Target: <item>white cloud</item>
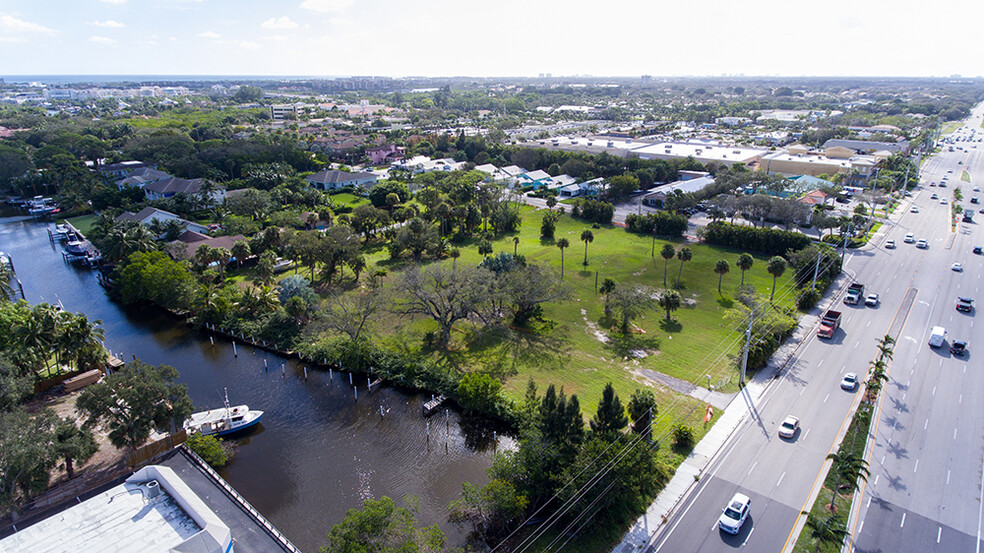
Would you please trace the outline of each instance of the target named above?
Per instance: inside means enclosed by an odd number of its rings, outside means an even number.
[[[304,0],[299,7],[319,12],[338,12],[343,11],[353,4],[353,0]]]
[[[89,37],[89,41],[95,43],[108,45],[113,44],[116,42],[114,39],[107,37],[93,35]]]
[[[289,37],[285,35],[268,35],[263,37],[265,40],[269,40],[280,41],[287,40]]]
[[[262,23],[261,27],[265,29],[293,29],[298,27],[298,24],[292,21],[286,15],[279,18],[272,18]]]
[[[55,31],[41,25],[22,20],[7,14],[0,14],[0,31],[9,32],[33,32],[49,34],[55,33]]]
[[[124,24],[113,20],[99,21],[92,21],[91,25],[100,27],[113,28],[122,28],[126,26]]]
[[[102,2],[111,4],[120,5],[126,3],[127,0],[101,0]]]
[[[219,34],[211,31],[207,31],[198,34],[199,37],[214,39],[217,39],[221,37]]]
[[[26,39],[23,37],[0,36],[0,43],[19,43],[26,42]]]
[[[238,46],[246,50],[258,50],[262,48],[260,44],[250,41],[239,41]]]

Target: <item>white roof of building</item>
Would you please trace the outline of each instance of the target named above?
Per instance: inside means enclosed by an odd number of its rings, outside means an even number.
[[[500,169],[505,173],[510,176],[515,177],[519,176],[519,175],[527,173],[527,170],[515,165],[511,165]]]
[[[699,161],[712,161],[732,163],[738,162],[747,163],[765,155],[769,150],[717,144],[699,143],[666,142],[657,144],[651,144],[638,148],[633,149],[632,153],[643,159],[664,159],[669,157],[678,158],[692,157]]]
[[[808,154],[804,155],[790,154],[784,151],[780,151],[762,157],[763,167],[768,171],[768,160],[795,162],[802,163],[808,163],[835,168],[841,168],[850,169],[852,164],[850,159],[831,158],[821,155]]]
[[[221,553],[231,546],[231,535],[228,528],[218,518],[170,468],[161,466],[148,466],[134,474],[125,482],[24,529],[0,541],[0,549],[6,553],[57,553],[67,551],[75,553],[100,553],[108,551],[119,553],[168,553],[175,551]],[[155,482],[160,494],[154,497],[147,482]]]
[[[538,170],[526,173],[524,176],[532,180],[536,181],[545,179],[549,179],[551,178],[549,174],[542,170]]]
[[[667,194],[679,190],[683,193],[692,193],[701,190],[708,185],[714,183],[714,177],[711,175],[704,176],[687,180],[677,181],[652,188],[647,191],[645,197],[649,197],[658,194]]]

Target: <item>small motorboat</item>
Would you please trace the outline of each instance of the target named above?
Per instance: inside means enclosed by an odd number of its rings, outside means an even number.
[[[245,405],[231,407],[226,393],[223,408],[215,409],[192,414],[190,418],[184,422],[184,428],[189,434],[198,433],[206,435],[224,436],[249,429],[259,423],[263,415],[263,411],[251,410]]]
[[[84,242],[73,240],[66,243],[65,247],[67,252],[72,255],[79,256],[83,256],[87,255],[87,251]]]

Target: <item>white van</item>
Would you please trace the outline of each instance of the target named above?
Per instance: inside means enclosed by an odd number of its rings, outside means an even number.
[[[944,342],[946,336],[946,332],[944,327],[936,326],[932,328],[931,334],[929,340],[929,346],[935,348],[942,346]]]

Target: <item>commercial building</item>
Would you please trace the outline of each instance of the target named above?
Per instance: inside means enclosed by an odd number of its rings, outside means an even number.
[[[703,176],[677,181],[652,188],[643,196],[642,200],[645,205],[657,208],[663,208],[665,201],[670,195],[674,194],[678,191],[681,193],[691,193],[698,192],[714,182],[714,176],[705,173]]]

